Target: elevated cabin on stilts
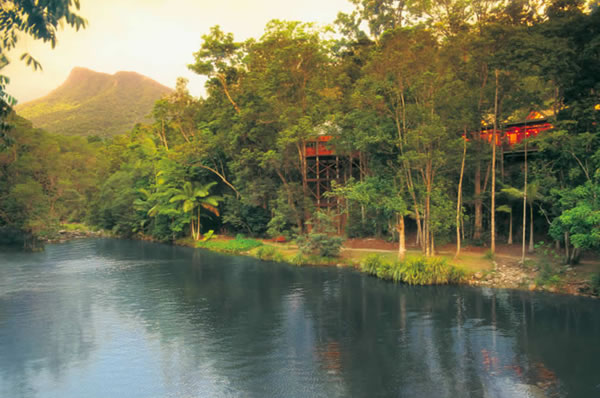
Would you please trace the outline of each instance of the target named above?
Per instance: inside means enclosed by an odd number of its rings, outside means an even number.
[[[313,200],[316,208],[320,210],[340,210],[343,204],[341,199],[332,196],[324,195],[332,190],[332,182],[335,181],[339,184],[345,184],[352,176],[356,177],[360,175],[360,157],[356,152],[349,155],[338,155],[331,144],[333,137],[329,135],[322,134],[315,137],[304,142],[303,149],[304,162],[303,183],[307,188],[310,196]],[[344,229],[346,221],[346,215],[341,213],[338,217],[338,233],[342,233]]]

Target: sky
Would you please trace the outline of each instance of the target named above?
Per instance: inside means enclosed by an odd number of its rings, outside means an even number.
[[[266,23],[272,19],[297,20],[325,25],[333,22],[339,11],[350,12],[354,6],[347,0],[81,0],[80,15],[87,19],[88,27],[78,32],[68,26],[58,30],[58,45],[52,50],[49,45],[25,36],[21,37],[17,48],[10,52],[11,64],[1,71],[11,79],[6,91],[22,103],[44,96],[63,82],[74,67],[79,66],[110,74],[120,71],[134,71],[147,76],[168,87],[174,87],[177,77],[182,76],[189,80],[188,88],[193,96],[203,96],[204,77],[195,74],[187,69],[187,65],[193,62],[193,53],[200,48],[202,35],[209,33],[210,26],[220,25],[223,31],[233,33],[236,41],[262,37]],[[23,52],[28,52],[42,64],[43,70],[34,71],[18,59]]]

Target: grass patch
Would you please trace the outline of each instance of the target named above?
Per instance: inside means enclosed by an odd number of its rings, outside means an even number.
[[[203,242],[196,242],[195,246],[198,248],[203,248],[223,253],[238,254],[246,252],[263,245],[263,243],[259,241],[252,239],[240,237],[236,237],[236,239],[224,241],[220,240],[211,240]]]
[[[446,259],[435,257],[414,257],[408,258],[403,261],[390,262],[385,260],[382,256],[375,254],[371,254],[364,259],[360,264],[360,269],[365,272],[385,280],[392,280],[396,282],[401,282],[413,285],[434,285],[456,283],[460,282],[464,277],[464,271],[448,263]]]

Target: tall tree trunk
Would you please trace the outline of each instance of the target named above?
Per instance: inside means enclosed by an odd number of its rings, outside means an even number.
[[[564,233],[565,247],[565,262],[568,264],[570,264],[569,242],[569,233],[565,231]]]
[[[426,256],[430,256],[430,218],[429,220],[430,212],[430,199],[428,194],[426,194],[425,203],[425,211],[423,223],[423,232],[422,243],[424,251]]]
[[[195,239],[195,233],[194,222],[194,218],[193,214],[192,214],[190,226],[191,228],[191,235],[192,239]]]
[[[496,161],[496,138],[498,123],[498,88],[499,72],[496,68],[495,72],[496,82],[495,94],[494,109],[494,123],[492,141],[492,174],[491,197],[491,229],[490,233],[491,237],[490,249],[492,253],[495,253],[495,193]]]
[[[409,192],[413,200],[414,206],[415,218],[417,226],[417,232],[416,245],[424,249],[423,243],[424,243],[423,235],[424,231],[424,225],[425,221],[422,222],[421,215],[419,209],[419,205],[414,188],[414,184],[412,179],[412,175],[408,166],[407,162],[405,162],[405,167],[407,179],[406,179]]]
[[[415,243],[416,246],[422,247],[422,224],[420,219],[418,217],[416,220],[417,227],[417,231]]]
[[[296,220],[298,229],[301,234],[304,232],[304,223],[302,217],[297,208],[294,202],[294,196],[288,183],[281,170],[276,168],[275,171],[280,178],[286,190],[288,202],[288,204],[294,213]]]
[[[513,226],[512,211],[512,207],[511,210],[509,213],[509,234],[507,243],[510,245],[514,244],[513,243]]]
[[[523,226],[522,239],[522,257],[521,262],[523,265],[525,260],[526,230],[526,218],[527,210],[526,206],[527,202],[527,195],[528,173],[527,150],[527,140],[525,140],[524,153],[525,158],[524,159],[524,179],[523,202],[523,223],[522,228]]]
[[[201,229],[200,212],[200,206],[198,206],[197,221],[197,225],[196,240],[198,240],[200,239]]]
[[[461,248],[461,239],[460,230],[462,195],[462,185],[464,172],[466,153],[466,128],[465,131],[465,138],[463,141],[463,154],[462,158],[458,189],[457,207],[456,216],[456,250],[455,257],[459,256]]]
[[[533,203],[530,203],[530,224],[529,243],[529,251],[530,253],[534,252],[534,233],[533,226],[534,228],[533,208]]]
[[[424,235],[425,239],[424,244],[426,249],[425,252],[426,256],[430,256],[433,255],[431,249],[432,244],[431,217],[431,196],[433,181],[432,167],[431,160],[428,159],[425,172],[426,184],[425,212],[424,229],[425,227]]]
[[[474,198],[475,216],[473,238],[475,240],[480,240],[482,235],[483,228],[482,217],[482,211],[483,203],[481,197],[481,163],[478,158],[476,166],[475,179],[475,200]],[[488,66],[486,62],[482,66],[482,80],[480,88],[478,105],[477,109],[478,115],[482,115],[482,108],[484,100],[485,89],[488,79]],[[481,125],[479,130],[481,134]]]
[[[360,153],[359,154],[359,174],[360,182],[364,181],[365,172],[364,174],[363,156],[362,152]],[[361,213],[361,224],[363,228],[366,221],[366,210],[365,205],[361,203],[360,207]]]
[[[476,166],[474,182],[474,201],[475,213],[474,228],[473,239],[477,241],[477,240],[481,239],[483,226],[482,225],[482,210],[481,187],[481,163],[478,159]]]
[[[397,224],[397,229],[399,236],[398,259],[399,260],[404,260],[406,252],[405,239],[405,227],[404,216],[399,214],[397,216],[398,223]]]
[[[572,265],[579,263],[580,257],[580,249],[575,247],[573,247],[572,251],[571,264],[574,264]]]
[[[307,167],[305,149],[305,145],[304,141],[302,144],[298,143],[297,142],[296,147],[298,152],[300,167],[300,172],[302,177],[302,181],[303,193],[305,197],[308,197],[308,192],[307,171]],[[318,160],[318,144],[317,142],[317,162]],[[319,176],[316,177],[319,178]]]
[[[182,127],[179,127],[180,132],[182,136],[186,142],[187,144],[188,142],[189,145],[190,141],[187,135]]]
[[[230,103],[232,104],[236,112],[236,113],[240,114],[242,112],[241,111],[237,103],[234,101],[229,92],[228,86],[226,81],[226,77],[222,74],[218,73],[220,74],[217,74],[217,77],[221,84],[225,94]]]
[[[164,146],[167,151],[169,150],[165,130],[164,123],[164,119],[161,119],[161,140]]]

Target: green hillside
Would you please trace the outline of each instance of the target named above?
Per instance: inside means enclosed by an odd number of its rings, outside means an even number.
[[[136,123],[147,121],[146,117],[150,112],[155,101],[172,90],[151,79],[134,72],[118,72],[113,75],[98,72],[78,67],[73,69],[65,82],[59,87],[44,97],[19,105],[15,109],[19,115],[31,121],[35,127],[42,128],[49,132],[70,135],[87,135],[110,136],[124,133]]]

